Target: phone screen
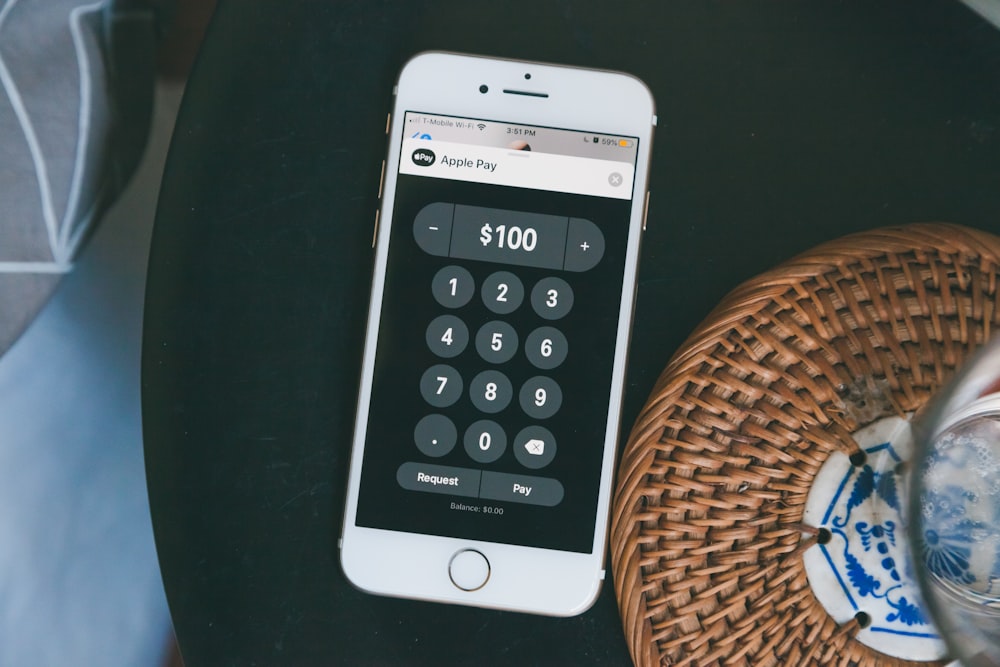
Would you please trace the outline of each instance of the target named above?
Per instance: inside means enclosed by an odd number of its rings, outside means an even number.
[[[612,394],[612,376],[619,337],[638,138],[595,133],[583,128],[554,128],[410,111],[405,114],[393,203],[378,328],[356,520],[358,526],[586,553],[592,550],[603,459],[617,434],[618,397]]]

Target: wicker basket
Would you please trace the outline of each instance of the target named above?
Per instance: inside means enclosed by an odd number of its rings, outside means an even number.
[[[816,541],[802,521],[803,508],[815,474],[833,451],[857,452],[851,433],[881,417],[917,411],[965,358],[1000,328],[1000,238],[984,232],[945,224],[919,224],[855,234],[818,247],[740,286],[724,299],[673,357],[655,386],[623,452],[615,503],[611,542],[614,575],[622,619],[634,662],[639,665],[797,665],[818,664],[865,665],[912,664],[880,653],[857,641],[858,622],[836,623],[814,597],[802,565],[802,553]]]

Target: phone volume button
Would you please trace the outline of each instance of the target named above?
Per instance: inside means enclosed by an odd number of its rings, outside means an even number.
[[[642,230],[646,231],[648,211],[650,195],[650,191],[647,189],[645,200],[643,214]]]
[[[379,183],[378,194],[377,199],[381,200],[384,184],[385,169],[386,165],[386,162],[383,158],[382,163]]]
[[[372,248],[375,248],[379,227],[380,209],[376,209],[375,219],[374,224],[372,242]]]

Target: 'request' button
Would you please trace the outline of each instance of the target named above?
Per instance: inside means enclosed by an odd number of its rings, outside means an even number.
[[[455,467],[407,462],[401,465],[397,471],[397,481],[404,489],[435,493],[473,497],[477,497],[480,483],[481,471]]]
[[[549,478],[484,471],[482,475],[482,482],[479,497],[488,499],[546,506],[556,506],[563,500],[564,489],[561,483],[557,480]]]

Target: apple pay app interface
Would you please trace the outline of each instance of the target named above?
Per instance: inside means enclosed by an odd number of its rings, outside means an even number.
[[[356,521],[360,526],[588,553],[592,549],[622,289],[638,139],[633,137],[407,112],[401,150]]]

